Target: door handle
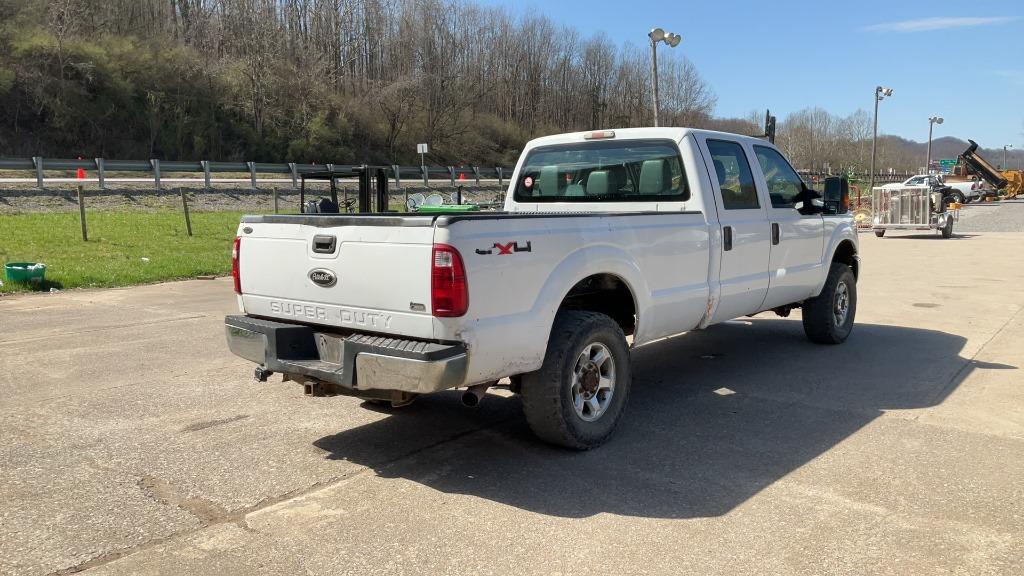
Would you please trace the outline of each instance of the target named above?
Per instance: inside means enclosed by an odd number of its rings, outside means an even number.
[[[729,251],[732,249],[733,241],[732,226],[724,226],[723,229],[723,239],[724,251]]]
[[[325,254],[333,254],[336,246],[336,237],[331,235],[315,235],[313,239],[313,252]]]
[[[779,245],[781,237],[781,232],[780,227],[778,223],[773,222],[771,225],[771,237],[773,245]]]

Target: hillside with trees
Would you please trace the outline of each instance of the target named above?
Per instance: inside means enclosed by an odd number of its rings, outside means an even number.
[[[537,15],[515,16],[502,8],[485,8],[464,0],[0,0],[0,156],[80,156],[84,157],[416,163],[415,143],[430,142],[435,163],[469,162],[490,165],[512,163],[526,139],[550,132],[651,124],[649,55],[646,46],[616,45],[603,33],[587,34]],[[865,169],[870,149],[870,116],[861,110],[844,119],[814,107],[780,119],[779,142],[802,168]],[[714,118],[715,93],[691,63],[674,51],[663,51],[659,66],[662,124],[717,128],[752,134],[761,132],[763,111],[744,119]],[[895,146],[882,145],[880,166],[904,164]]]

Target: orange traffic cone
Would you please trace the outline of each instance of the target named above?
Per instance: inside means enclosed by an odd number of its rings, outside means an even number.
[[[465,173],[460,173],[458,179],[458,180],[462,181],[466,180],[466,176]]]
[[[86,177],[85,170],[82,168],[78,168],[77,171],[76,177],[80,180],[84,180]],[[78,156],[78,160],[82,160],[82,156]]]

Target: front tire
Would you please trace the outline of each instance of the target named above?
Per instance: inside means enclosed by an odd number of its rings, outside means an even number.
[[[824,344],[839,344],[846,340],[853,328],[857,302],[856,279],[850,267],[840,262],[833,262],[824,287],[818,296],[803,302],[803,326],[807,337],[813,342]]]
[[[966,203],[966,197],[961,191],[956,191],[951,194],[952,201],[962,204]]]
[[[941,229],[941,235],[943,239],[948,239],[952,237],[953,229],[953,219],[951,215],[946,217],[945,225]]]
[[[529,426],[536,436],[549,443],[577,450],[587,450],[601,445],[610,438],[625,409],[631,382],[631,369],[628,347],[622,330],[611,318],[603,314],[587,311],[566,310],[558,313],[551,332],[543,365],[538,371],[523,375],[521,389],[523,411]]]

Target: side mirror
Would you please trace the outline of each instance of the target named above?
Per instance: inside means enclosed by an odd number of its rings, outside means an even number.
[[[823,202],[824,204],[824,213],[832,215],[848,213],[849,207],[849,183],[847,179],[843,177],[827,177],[825,181]]]
[[[821,214],[823,211],[822,195],[818,192],[810,188],[801,180],[801,190],[793,200],[793,207],[802,215],[808,215]]]

